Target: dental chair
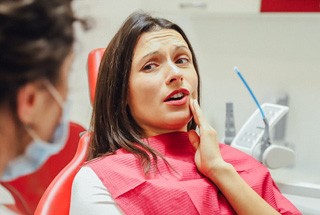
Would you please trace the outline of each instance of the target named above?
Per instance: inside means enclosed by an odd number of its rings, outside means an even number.
[[[89,133],[84,133],[81,138],[78,145],[77,151],[74,157],[71,161],[55,178],[51,183],[43,195],[35,211],[35,215],[54,215],[58,214],[60,215],[69,214],[70,201],[71,195],[71,189],[73,180],[78,171],[87,158],[87,154],[89,146]]]
[[[93,104],[95,92],[96,83],[98,75],[100,63],[105,50],[105,48],[98,48],[91,51],[88,56],[88,63],[87,61],[88,67],[88,80],[89,86],[90,100],[91,104]]]
[[[71,195],[72,182],[76,174],[86,160],[89,144],[90,137],[89,133],[84,133],[80,140],[78,145],[78,149],[74,157],[71,161],[57,176],[52,182],[47,189],[41,199],[36,209],[35,215],[54,215],[58,214],[60,215],[69,214]],[[89,85],[90,101],[92,105],[94,99],[96,82],[98,74],[100,62],[104,52],[105,48],[99,48],[90,52],[88,56],[88,79]]]
[[[41,197],[51,182],[58,174],[71,160],[76,152],[78,145],[79,139],[79,134],[86,130],[82,126],[74,122],[70,122],[69,127],[69,136],[64,148],[58,153],[50,157],[36,172],[23,176],[11,181],[1,182],[1,185],[7,189],[10,193],[15,201],[15,205],[6,205],[7,208],[14,211],[18,214],[33,214],[39,202]]]

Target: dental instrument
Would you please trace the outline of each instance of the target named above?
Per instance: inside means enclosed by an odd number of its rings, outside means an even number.
[[[270,137],[270,129],[284,116],[288,113],[289,108],[285,106],[267,103],[262,104],[261,106],[253,92],[237,67],[235,67],[234,71],[239,77],[249,92],[251,96],[255,102],[258,108],[247,121],[236,136],[230,145],[241,150],[251,155],[261,162],[269,168],[279,168],[294,163],[294,151],[286,147],[279,145],[271,144]],[[260,123],[263,121],[264,124]]]

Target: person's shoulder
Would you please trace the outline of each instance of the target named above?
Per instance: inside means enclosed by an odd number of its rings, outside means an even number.
[[[105,160],[110,159],[110,157],[114,154],[105,154],[100,156],[89,160],[84,163],[84,167],[87,167],[93,164],[103,162]]]
[[[82,166],[79,170],[75,176],[74,181],[85,181],[89,180],[93,177],[96,177],[96,175],[94,171],[88,166]]]
[[[116,167],[127,167],[133,164],[137,163],[137,158],[134,154],[127,152],[123,149],[119,149],[114,153],[110,154],[106,154],[88,161],[82,165],[85,167],[89,167],[94,170],[103,168],[103,169],[107,170],[107,169],[111,170],[115,168]]]
[[[79,171],[73,180],[70,207],[70,214],[104,214],[106,210],[110,214],[121,214],[121,212],[118,208],[113,198],[109,192],[107,188],[93,170],[89,167],[83,166]]]
[[[116,152],[112,153],[106,153],[99,156],[95,158],[89,160],[84,163],[84,166],[89,166],[99,163],[114,159],[120,155],[123,154],[122,149],[118,149]]]

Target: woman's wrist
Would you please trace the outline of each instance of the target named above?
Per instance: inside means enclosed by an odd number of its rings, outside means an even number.
[[[207,177],[216,184],[218,185],[222,182],[226,180],[224,179],[227,177],[229,178],[232,174],[236,173],[235,169],[234,168],[231,164],[224,161],[225,160],[220,160],[222,161],[217,162],[209,168],[206,174]]]

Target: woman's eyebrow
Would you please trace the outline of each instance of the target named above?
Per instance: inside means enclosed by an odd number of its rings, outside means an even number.
[[[187,47],[189,46],[183,45],[179,45],[181,46],[177,46],[176,45],[175,50],[182,49],[184,49],[188,51],[189,51],[191,50]]]
[[[145,59],[150,57],[151,56],[155,55],[159,53],[158,49],[157,51],[155,51],[148,53],[140,58],[139,61],[141,61]],[[177,45],[175,45],[174,51],[176,51],[180,49],[183,49],[191,53],[190,48],[189,50],[188,46],[184,45],[175,46]]]
[[[192,57],[192,53],[188,46],[184,45],[178,45],[180,46],[176,46],[174,49],[174,52],[176,52],[180,50],[182,50],[186,52],[186,54],[190,55],[191,59]]]
[[[141,57],[139,61],[143,60],[151,56],[159,53],[159,51],[155,51],[151,52]]]

